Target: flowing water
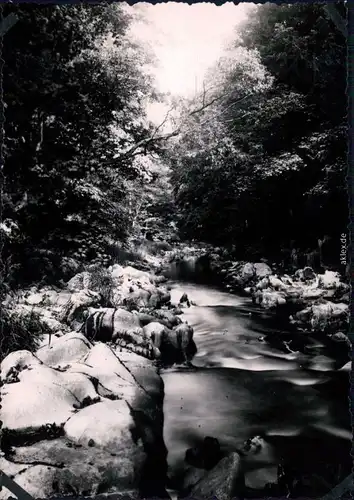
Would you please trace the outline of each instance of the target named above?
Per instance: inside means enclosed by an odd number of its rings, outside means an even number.
[[[246,484],[253,488],[262,488],[265,484],[276,480],[277,466],[281,457],[290,458],[294,466],[301,466],[302,470],[327,478],[328,484],[337,483],[350,472],[351,464],[350,453],[352,434],[350,426],[348,396],[349,381],[347,359],[339,363],[331,357],[321,344],[314,339],[311,354],[288,351],[262,341],[263,336],[274,332],[278,326],[250,303],[250,299],[227,293],[206,285],[181,282],[171,282],[172,302],[177,303],[184,291],[195,304],[185,311],[182,318],[194,327],[194,338],[198,351],[192,361],[194,368],[176,367],[164,370],[165,395],[164,412],[165,416],[164,431],[165,442],[168,449],[169,474],[172,479],[177,478],[182,468],[186,449],[195,446],[206,436],[216,437],[225,451],[238,450],[247,439],[258,435],[264,439],[260,453],[251,455],[245,460]]]

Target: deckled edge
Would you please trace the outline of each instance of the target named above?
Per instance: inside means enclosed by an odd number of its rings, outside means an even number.
[[[353,211],[353,183],[354,177],[353,173],[354,133],[353,127],[354,107],[353,90],[354,92],[354,67],[353,63],[354,53],[354,6],[352,2],[347,2],[347,72],[347,80],[348,110],[347,114],[348,122],[348,169],[347,173],[348,189],[348,211],[350,219],[348,222],[349,242],[349,249],[347,257],[349,261],[350,285],[351,289],[350,298],[350,320],[348,336],[351,342],[352,350],[351,354],[352,368],[349,375],[350,379],[350,391],[348,397],[349,409],[351,416],[352,430],[354,434],[354,420],[353,416],[354,406],[353,402],[354,390],[353,384],[354,378],[352,373],[353,369],[353,349],[354,345],[353,324],[353,286],[352,281],[354,272],[352,267],[353,263],[353,233],[352,229]],[[354,471],[354,459],[353,461],[353,467],[351,477],[351,486],[347,485],[347,490],[350,489],[350,497],[353,498],[354,494],[354,480],[353,475]],[[341,482],[333,491],[338,496],[342,496],[346,490]],[[352,440],[351,455],[354,458],[354,440]],[[335,496],[330,497],[328,496],[322,500],[334,500]]]
[[[348,227],[350,234],[350,248],[353,248],[351,225],[352,221],[353,189],[352,169],[354,146],[354,131],[352,127],[352,118],[354,114],[353,84],[354,74],[354,2],[346,2],[348,18],[347,29],[348,36],[347,61],[348,73],[347,82],[348,104],[348,130],[349,134],[348,141],[348,209],[350,216],[350,221]],[[3,95],[3,70],[4,62],[2,54],[3,37],[0,33],[0,223],[2,222],[3,194],[5,178],[3,171],[4,165],[3,146],[5,117]],[[353,499],[353,473],[319,500],[337,500],[350,490],[350,495]],[[17,495],[18,500],[29,500],[33,498],[0,470],[0,492],[3,482],[13,484],[11,491]],[[60,5],[82,3],[76,0],[39,0],[35,1],[29,0],[9,0],[14,4],[22,3],[53,4]],[[232,2],[236,5],[243,3],[263,4],[268,3],[282,4],[287,3],[306,3],[306,0],[296,1],[260,0],[253,2],[249,0]],[[354,390],[352,383],[354,378],[351,372],[350,381],[349,408],[353,422],[352,427],[354,432],[353,403]],[[211,1],[201,2],[190,0],[177,0],[177,3],[186,3],[190,5],[198,3],[210,3],[220,6],[228,1]],[[2,259],[3,241],[0,233],[0,281],[3,275],[4,267]],[[353,310],[350,302],[351,314],[349,332],[349,337],[354,337],[354,332],[351,331]],[[347,256],[350,260],[350,283],[352,287],[353,272],[351,267],[352,261],[352,254]],[[168,1],[150,0],[143,0],[147,3],[153,4],[168,3]],[[126,0],[126,4],[133,5],[141,2],[141,0]],[[3,4],[0,4],[0,27],[3,20]],[[103,499],[115,498],[116,494],[110,495],[99,495]],[[259,500],[286,500],[284,499],[267,497]],[[67,497],[58,497],[52,500],[74,500]],[[95,4],[98,0],[87,0],[83,3]],[[0,341],[2,337],[2,324],[0,320]],[[132,498],[128,495],[120,500],[128,500]],[[354,445],[350,454],[354,459]],[[0,442],[2,422],[0,419]],[[83,499],[86,497],[75,497],[75,499]],[[351,358],[353,359],[353,341]],[[1,392],[0,394],[0,410],[1,408]],[[2,312],[0,303],[0,318]],[[115,3],[113,0],[106,3]],[[353,292],[350,297],[353,298]]]

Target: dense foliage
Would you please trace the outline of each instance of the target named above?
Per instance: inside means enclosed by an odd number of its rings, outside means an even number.
[[[299,265],[309,263],[331,265],[339,264],[339,240],[347,225],[346,162],[347,158],[346,83],[346,39],[328,15],[323,4],[268,4],[257,7],[241,31],[227,57],[223,58],[207,77],[203,92],[181,108],[182,132],[166,155],[173,169],[172,179],[181,216],[180,226],[185,235],[222,245],[234,244],[238,258],[268,258],[288,261],[291,254],[300,257]],[[318,253],[318,240],[325,239],[326,257]],[[338,5],[338,14],[345,17],[345,9]]]
[[[4,151],[6,182],[2,199],[1,239],[5,245],[2,254],[6,283],[38,281],[44,277],[57,282],[67,267],[71,275],[77,263],[109,263],[113,243],[144,230],[147,235],[158,219],[161,226],[157,231],[174,230],[175,213],[165,166],[171,167],[174,196],[180,217],[180,230],[186,237],[235,247],[238,258],[257,258],[285,259],[295,250],[299,256],[316,254],[319,240],[326,239],[328,264],[339,263],[339,235],[345,231],[347,223],[346,166],[346,40],[322,4],[262,5],[255,9],[227,54],[209,72],[202,92],[193,99],[179,102],[179,126],[166,143],[166,134],[149,124],[145,114],[147,100],[157,99],[147,68],[150,56],[132,40],[129,30],[131,20],[120,4],[64,5],[4,4],[3,16],[15,11],[19,20],[3,38],[3,87],[6,119]],[[336,3],[338,15],[345,16],[344,8]]]
[[[133,179],[138,175],[133,156],[129,152],[133,145],[150,135],[151,129],[145,118],[145,101],[154,98],[150,77],[142,70],[148,59],[143,50],[132,41],[128,31],[130,19],[120,5],[56,5],[5,4],[2,15],[15,12],[19,20],[4,37],[2,56],[5,62],[3,80],[6,120],[4,154],[6,183],[5,187],[1,230],[5,243],[3,258],[6,272],[12,279],[31,282],[44,277],[57,279],[56,270],[61,273],[65,259],[75,259],[83,262],[103,259],[109,241],[125,237],[130,224],[129,215],[125,207],[125,181]]]

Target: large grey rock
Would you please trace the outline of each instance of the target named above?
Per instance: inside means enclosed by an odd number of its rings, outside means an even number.
[[[19,373],[19,382],[4,385],[2,389],[2,405],[1,418],[3,422],[3,428],[23,433],[32,433],[39,432],[40,428],[48,424],[54,424],[59,427],[72,415],[76,407],[87,397],[95,397],[96,393],[90,380],[85,377],[79,377],[72,374],[61,373],[44,365],[35,365]]]
[[[309,329],[313,331],[325,332],[329,333],[332,329],[333,332],[344,327],[349,318],[349,309],[347,304],[339,303],[337,304],[329,301],[318,304],[315,304],[304,309],[296,313],[292,319],[292,323],[302,328]]]
[[[84,289],[77,292],[73,293],[67,303],[63,307],[61,312],[59,316],[60,321],[65,322],[69,324],[75,320],[79,322],[82,322],[84,318],[84,313],[91,307],[95,307],[100,304],[102,299],[100,293],[86,289]]]
[[[286,302],[286,296],[284,292],[273,290],[269,288],[264,290],[257,290],[253,295],[253,301],[257,304],[261,305],[263,308],[268,309],[276,308],[276,307],[284,305]]]
[[[116,282],[116,286],[113,290],[113,303],[115,307],[126,306],[131,310],[135,309],[139,310],[146,307],[153,308],[157,308],[170,301],[170,295],[168,291],[165,287],[159,287],[158,279],[153,275],[145,271],[142,271],[130,266],[124,268],[118,265],[110,267],[111,275]]]
[[[164,325],[171,329],[174,327],[179,325],[182,321],[177,315],[173,314],[173,312],[169,310],[161,309],[154,311],[154,314],[158,320],[162,320]]]
[[[242,279],[246,282],[253,278],[256,272],[254,264],[250,263],[246,263],[243,267],[241,271],[241,275]]]
[[[265,277],[269,276],[272,274],[272,270],[267,264],[263,263],[256,263],[252,266],[254,266],[255,274],[257,278],[261,279]]]
[[[324,274],[321,274],[318,276],[319,280],[319,287],[324,289],[328,289],[337,288],[340,286],[340,278],[339,273],[338,273],[331,271],[326,270]]]
[[[218,464],[205,475],[192,489],[188,497],[197,500],[206,500],[204,499],[215,497],[219,500],[228,500],[242,498],[244,485],[244,478],[241,466],[241,461],[240,456],[236,453],[231,453],[230,455],[220,460]]]
[[[91,277],[89,272],[85,271],[77,274],[68,281],[67,285],[67,289],[72,292],[78,292],[84,289],[89,289],[90,285]]]
[[[164,493],[167,451],[163,441],[163,383],[152,362],[132,352],[116,353],[105,344],[97,343],[93,346],[79,335],[80,345],[88,346],[88,352],[83,358],[80,350],[74,353],[65,349],[61,365],[57,365],[55,357],[41,356],[49,362],[54,362],[56,369],[50,368],[28,352],[11,355],[2,362],[3,373],[8,375],[12,368],[17,368],[17,381],[6,382],[3,387],[2,418],[8,444],[15,443],[11,456],[3,459],[4,465],[18,483],[36,497],[45,498],[55,494],[94,495],[105,492],[126,493],[132,498],[150,497]],[[56,340],[58,347],[75,343],[75,336],[69,338]],[[0,494],[0,498],[6,498],[6,491]],[[20,466],[11,465],[10,459]],[[28,446],[18,446],[25,441]]]
[[[89,351],[92,345],[85,336],[77,332],[70,332],[58,338],[53,338],[51,344],[42,347],[37,351],[36,356],[44,363],[49,366],[65,365],[71,362],[83,359]]]
[[[83,364],[72,366],[70,370],[84,373],[97,380],[98,384],[97,391],[100,395],[108,397],[113,397],[117,399],[123,399],[130,402],[134,399],[137,389],[136,381],[130,372],[120,360],[118,356],[106,345],[98,342],[91,350],[85,359]]]
[[[295,273],[294,277],[301,281],[308,281],[316,279],[316,275],[312,268],[310,267],[306,267],[303,269],[298,269]]]
[[[134,483],[152,496],[154,491],[163,487],[164,476],[166,472],[166,450],[163,443],[161,429],[157,429],[156,424],[147,415],[140,411],[132,409],[125,401],[106,401],[93,405],[82,410],[67,421],[64,428],[66,435],[73,441],[86,447],[93,444],[98,447],[117,454],[121,464],[119,476],[126,479],[133,487]],[[136,482],[136,470],[141,472],[140,480]]]
[[[90,308],[88,317],[85,326],[85,332],[88,338],[92,338],[97,340],[108,341],[112,340],[129,333],[140,335],[142,334],[142,329],[140,326],[140,321],[138,316],[122,308]]]
[[[164,393],[164,385],[161,377],[157,372],[155,363],[152,361],[136,354],[132,352],[120,352],[118,355],[120,360],[130,372],[135,380],[146,393],[157,403],[162,405]]]
[[[187,349],[192,341],[193,337],[193,328],[189,325],[186,323],[181,323],[173,330],[179,347],[184,351]]]
[[[166,337],[168,330],[165,326],[160,323],[156,322],[152,322],[147,325],[143,328],[144,332],[144,333],[160,351]]]
[[[11,459],[16,461],[17,474],[14,478],[19,485],[26,487],[26,491],[37,498],[44,498],[60,493],[68,493],[85,496],[118,491],[134,491],[138,494],[140,478],[140,471],[144,467],[145,452],[133,443],[129,443],[130,447],[124,442],[113,452],[109,449],[102,448],[96,445],[92,446],[77,446],[70,440],[63,438],[51,440],[41,441],[30,446],[18,447]],[[25,478],[21,477],[25,471]],[[15,469],[13,464],[12,469],[14,473]]]
[[[159,351],[155,349],[153,344],[145,333],[140,324],[139,316],[121,308],[114,309],[112,308],[102,308],[100,309],[90,309],[88,318],[85,324],[85,333],[88,338],[105,342],[112,342],[120,346],[152,359],[159,358]]]
[[[25,350],[20,350],[10,353],[1,363],[1,379],[3,383],[8,382],[8,378],[16,376],[23,370],[31,366],[36,365],[41,365],[41,360],[29,351]]]
[[[87,447],[92,439],[97,447],[105,449],[112,452],[122,451],[123,456],[125,453],[133,459],[132,448],[133,441],[131,436],[135,426],[130,409],[126,401],[122,400],[116,401],[103,401],[85,408],[70,418],[65,424],[64,429],[66,436],[72,441]]]
[[[172,330],[157,322],[153,322],[144,327],[144,332],[159,350],[161,354],[161,360],[168,364],[184,361],[188,359],[195,354],[195,345],[193,341],[193,328],[186,323],[182,323]]]

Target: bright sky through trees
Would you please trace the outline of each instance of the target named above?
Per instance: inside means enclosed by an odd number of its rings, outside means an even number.
[[[221,56],[223,51],[232,37],[235,27],[246,18],[250,9],[255,8],[254,4],[245,3],[238,5],[228,2],[221,6],[205,3],[190,5],[182,3],[169,2],[163,4],[153,5],[146,3],[140,3],[127,9],[141,15],[141,19],[135,22],[132,27],[133,34],[143,42],[145,46],[150,46],[156,57],[157,61],[154,72],[158,89],[162,92],[186,97],[191,96],[201,88],[206,70]],[[155,104],[149,108],[149,114],[151,119],[158,122],[164,116],[167,106]]]

